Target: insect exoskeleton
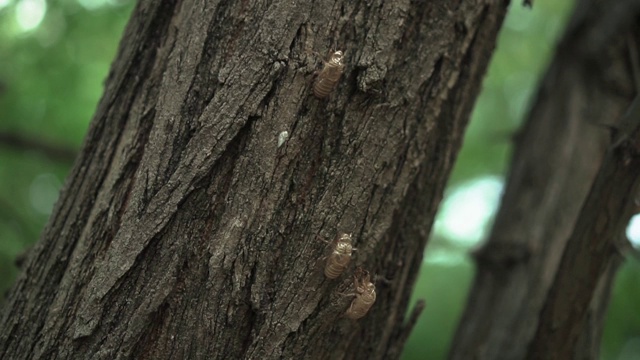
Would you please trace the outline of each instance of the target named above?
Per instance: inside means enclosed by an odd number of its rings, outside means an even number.
[[[334,90],[344,70],[345,66],[342,61],[344,56],[342,51],[335,51],[330,57],[329,61],[325,62],[323,68],[318,75],[313,88],[314,95],[320,99],[325,98]]]
[[[352,253],[354,249],[352,245],[351,234],[341,233],[335,239],[332,243],[332,250],[330,255],[328,256],[324,271],[325,276],[330,279],[334,279],[340,276],[348,266],[350,262]]]
[[[364,317],[376,300],[376,295],[375,286],[371,281],[370,276],[368,271],[358,268],[354,274],[355,298],[351,303],[345,314],[345,317],[354,320]]]

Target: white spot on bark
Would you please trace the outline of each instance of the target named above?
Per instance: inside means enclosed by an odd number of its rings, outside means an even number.
[[[278,136],[278,148],[280,148],[288,139],[289,135],[288,131],[282,131]]]

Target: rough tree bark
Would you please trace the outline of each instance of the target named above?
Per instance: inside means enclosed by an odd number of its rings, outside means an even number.
[[[0,358],[164,359],[189,358],[397,358],[408,332],[404,315],[430,228],[509,1],[437,1],[241,2],[141,0],[131,17],[87,138],[42,237],[11,292],[0,324]],[[326,248],[317,238],[331,238],[339,231],[353,233],[357,250],[353,263],[387,280],[378,282],[378,300],[368,315],[356,323],[341,317],[352,299],[340,294],[351,290],[353,266],[335,282],[324,279],[321,268]],[[328,102],[312,97],[310,86],[318,62],[314,52],[325,54],[331,49],[346,50],[346,73]]]
[[[592,239],[606,240],[608,245],[596,247],[578,246],[567,251],[562,263],[576,260],[580,263],[578,267],[559,269],[560,259],[572,233],[586,229],[586,223],[576,223],[590,190],[607,199],[613,205],[615,197],[631,200],[628,183],[608,183],[607,188],[591,188],[612,138],[604,125],[615,125],[627,110],[635,93],[630,53],[640,42],[636,25],[631,29],[634,17],[639,13],[636,1],[622,1],[615,4],[586,0],[579,2],[565,34],[557,48],[557,52],[542,82],[535,102],[526,122],[516,137],[516,146],[504,196],[491,234],[486,244],[475,253],[477,273],[450,352],[450,359],[515,359],[532,358],[551,359],[555,351],[562,347],[572,349],[557,359],[593,359],[598,357],[601,334],[613,279],[622,257],[612,244],[612,237],[621,235],[619,224],[617,232],[590,231],[584,235]],[[566,295],[588,282],[599,287],[594,295],[581,291],[586,303],[571,321],[566,321],[567,309],[554,315],[564,318],[562,323],[557,318],[538,329],[544,303],[553,296],[548,291],[558,274],[566,281],[556,292],[555,297],[574,309],[579,301]],[[602,229],[603,224],[623,223],[629,219],[621,206],[614,210],[596,206],[589,209],[587,215],[598,219],[598,227]],[[590,265],[598,261],[597,271]],[[537,330],[539,338],[532,343]]]

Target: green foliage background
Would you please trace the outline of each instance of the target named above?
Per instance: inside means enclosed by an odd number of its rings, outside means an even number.
[[[130,0],[0,0],[0,134],[18,135],[56,149],[78,151],[103,89],[102,85],[118,46],[119,40],[133,6]],[[570,12],[572,1],[536,0],[533,10],[522,8],[518,2],[512,5],[479,100],[466,135],[465,143],[449,185],[448,194],[476,179],[491,177],[498,180],[503,177],[510,150],[510,137],[525,114],[532,92],[553,51],[555,42]],[[36,242],[47,220],[73,159],[55,157],[48,151],[12,146],[0,140],[0,295],[10,287],[18,272],[13,260]],[[404,359],[444,359],[464,303],[474,270],[466,254],[485,233],[481,230],[475,240],[462,242],[439,230],[437,223],[433,238],[425,255],[425,262],[413,297],[426,299],[427,306],[405,350]],[[617,279],[604,337],[602,360],[640,359],[640,263],[630,260],[622,268]],[[37,27],[27,31],[20,26],[26,15],[33,23],[37,12],[24,10],[45,4],[46,14]],[[438,223],[442,220],[445,212],[440,213]]]

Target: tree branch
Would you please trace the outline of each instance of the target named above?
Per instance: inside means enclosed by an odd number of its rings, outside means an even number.
[[[17,151],[34,151],[43,154],[56,161],[65,162],[69,163],[73,162],[77,154],[77,150],[67,146],[50,142],[45,140],[20,134],[4,131],[0,131],[0,146]]]
[[[566,39],[572,40],[564,44],[558,48],[563,49],[569,53],[576,52],[588,59],[597,59],[601,57],[600,54],[608,48],[610,44],[619,34],[624,32],[626,28],[630,27],[638,13],[640,13],[640,0],[623,0],[612,2],[606,2],[590,0],[585,0],[580,2],[575,10],[576,14],[568,26]]]
[[[640,132],[637,126],[630,139],[616,148],[610,148],[580,214],[563,254],[557,274],[542,311],[536,334],[529,348],[528,359],[571,359],[577,342],[586,321],[585,316],[599,280],[605,271],[613,256],[617,256],[617,252],[615,239],[623,232],[633,210],[633,194],[637,194],[640,187]]]
[[[453,360],[478,359],[523,359],[537,330],[537,325],[565,247],[600,168],[606,149],[611,143],[604,132],[592,126],[593,122],[617,118],[626,111],[633,96],[627,48],[623,46],[624,32],[617,36],[618,41],[609,41],[606,48],[594,54],[577,50],[589,40],[591,22],[598,23],[604,11],[614,10],[611,6],[603,7],[590,1],[580,1],[572,17],[574,26],[565,33],[535,98],[525,123],[519,131],[502,201],[487,243],[476,253],[477,271],[465,310],[452,343],[449,358]],[[581,343],[591,343],[588,354],[597,354],[602,323],[601,310],[608,303],[611,276],[592,274],[594,282],[601,281],[601,288],[587,309],[589,324],[582,327]],[[575,31],[575,24],[580,24],[586,32]],[[633,41],[637,42],[637,32],[630,32]],[[610,265],[608,274],[613,274],[617,268]],[[611,124],[615,131],[620,128],[617,124]],[[605,253],[603,261],[611,258]]]

